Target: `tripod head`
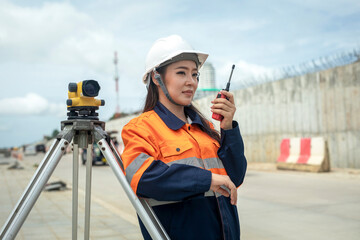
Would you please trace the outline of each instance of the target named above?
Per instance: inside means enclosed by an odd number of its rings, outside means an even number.
[[[98,120],[98,113],[95,111],[99,109],[99,106],[105,106],[105,100],[94,99],[98,94],[100,90],[100,86],[97,81],[93,80],[85,80],[78,83],[69,83],[68,87],[68,91],[67,108],[69,112],[67,114],[68,120],[75,119],[87,119]]]

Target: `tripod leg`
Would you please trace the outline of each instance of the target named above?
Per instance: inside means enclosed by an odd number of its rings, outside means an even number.
[[[123,163],[121,159],[120,154],[118,151],[118,150],[113,142],[114,141],[110,141],[110,147],[112,150],[114,154],[114,155],[117,159],[117,161],[120,166],[123,171],[124,169]]]
[[[97,143],[106,159],[119,181],[127,195],[132,204],[135,208],[137,213],[141,219],[152,238],[153,239],[161,239],[170,240],[170,239],[165,230],[156,216],[152,209],[144,199],[139,200],[139,199],[135,194],[128,183],[121,167],[123,163],[122,164],[121,158],[111,142],[112,149],[108,144],[104,138],[97,142]]]
[[[66,139],[56,139],[37,169],[32,179],[17,204],[12,213],[9,217],[7,221],[1,230],[0,239],[14,239],[31,210],[42,191],[65,151],[66,148],[69,143]]]
[[[86,182],[85,201],[85,226],[84,239],[87,240],[89,239],[90,229],[90,215],[91,195],[91,186],[92,166],[92,160],[93,162],[92,155],[92,143],[88,145],[87,151],[86,170]]]
[[[74,144],[73,155],[73,179],[72,198],[72,239],[75,240],[77,239],[77,235],[78,217],[78,183],[79,163],[79,148],[78,144]]]

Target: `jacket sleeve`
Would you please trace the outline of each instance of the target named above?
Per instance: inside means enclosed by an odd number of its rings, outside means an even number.
[[[140,197],[146,197],[155,199],[161,201],[176,201],[203,194],[210,189],[211,181],[211,172],[207,170],[183,164],[173,164],[169,166],[161,161],[156,159],[159,155],[159,149],[157,144],[151,133],[132,124],[128,124],[123,128],[122,135],[125,148],[122,157],[124,165],[126,177],[134,192]]]
[[[246,171],[247,165],[247,161],[244,154],[244,144],[240,132],[238,124],[236,121],[233,121],[233,128],[228,130],[221,129],[221,138],[220,147],[218,151],[218,156],[222,161],[226,171],[228,175],[237,187],[241,185],[244,179]]]

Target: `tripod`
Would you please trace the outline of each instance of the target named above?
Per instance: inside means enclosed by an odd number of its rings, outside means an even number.
[[[77,239],[78,213],[78,196],[79,148],[87,148],[86,175],[85,204],[85,218],[84,239],[89,239],[90,227],[90,218],[92,159],[92,143],[96,142],[101,151],[117,178],[146,228],[153,239],[163,239],[168,240],[170,239],[150,206],[145,199],[139,199],[135,194],[128,183],[123,172],[124,167],[121,158],[109,136],[105,131],[105,123],[97,120],[83,118],[85,119],[74,119],[61,122],[61,131],[45,156],[27,187],[3,227],[0,234],[0,239],[14,239],[38,198],[69,144],[73,139],[73,177],[72,200],[72,240]]]

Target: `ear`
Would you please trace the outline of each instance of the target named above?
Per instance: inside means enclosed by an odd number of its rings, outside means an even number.
[[[155,85],[159,87],[160,85],[158,82],[157,77],[155,77],[155,74],[159,75],[160,74],[156,73],[154,72],[155,71],[151,72],[151,79],[154,83]]]

